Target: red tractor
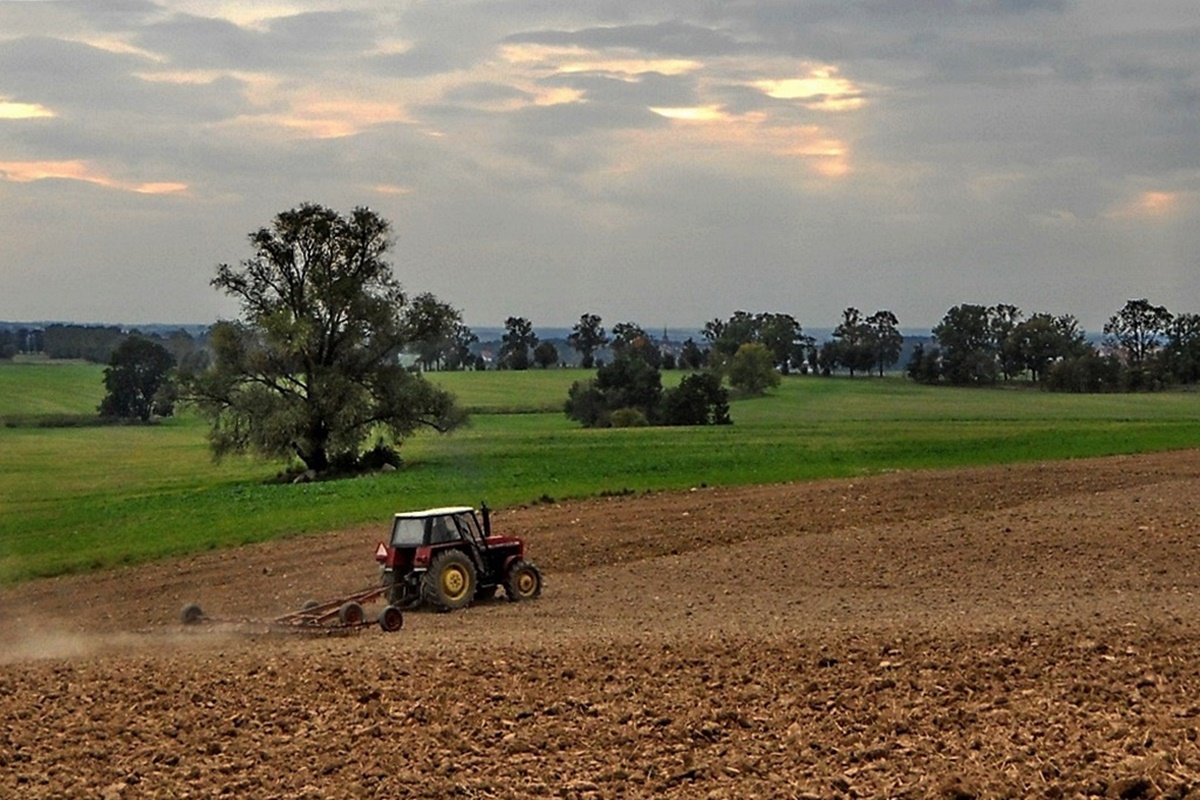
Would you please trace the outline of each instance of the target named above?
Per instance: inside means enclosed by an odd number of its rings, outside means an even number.
[[[518,537],[492,535],[489,508],[483,505],[479,516],[472,507],[450,507],[395,514],[389,539],[377,546],[376,557],[382,567],[388,602],[397,607],[411,607],[424,603],[443,611],[462,609],[474,600],[493,598],[498,587],[503,587],[509,599],[515,601],[534,599],[541,594],[542,580],[539,569],[525,558],[525,543]]]

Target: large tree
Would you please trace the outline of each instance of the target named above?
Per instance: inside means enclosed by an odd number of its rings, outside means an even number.
[[[1182,313],[1175,317],[1166,329],[1167,341],[1165,346],[1167,365],[1174,380],[1186,384],[1193,384],[1200,381],[1200,315],[1192,313]]]
[[[453,327],[449,348],[446,352],[444,364],[448,370],[461,370],[467,368],[475,363],[475,358],[472,354],[471,347],[480,340],[478,336],[465,324],[461,322],[456,322]]]
[[[889,310],[880,310],[865,319],[869,329],[873,362],[882,377],[886,368],[892,366],[898,361],[903,348],[904,338],[898,328],[898,320],[894,313]]]
[[[1000,303],[988,309],[989,323],[993,345],[1000,371],[1005,382],[1010,380],[1022,371],[1020,360],[1011,344],[1013,332],[1023,319],[1023,312],[1015,305]]]
[[[408,349],[416,355],[418,362],[423,370],[430,370],[442,367],[453,357],[456,346],[455,338],[462,323],[461,312],[449,304],[441,301],[431,293],[422,293],[412,298],[405,310],[403,318]]]
[[[800,324],[792,315],[783,313],[761,313],[754,316],[757,327],[757,341],[764,345],[772,355],[775,364],[783,374],[788,374],[799,343],[802,337],[802,329]]]
[[[738,309],[728,320],[715,319],[705,324],[702,335],[710,343],[711,355],[710,361],[715,368],[724,369],[743,344],[758,343],[764,345],[771,355],[776,366],[784,373],[788,372],[793,361],[803,360],[803,347],[811,340],[803,336],[800,324],[791,314],[763,312],[753,314]]]
[[[961,304],[948,310],[942,320],[932,331],[940,349],[941,374],[949,382],[957,385],[994,383],[996,379],[996,348],[993,330],[991,310],[985,306],[972,304]]]
[[[149,420],[152,414],[168,415],[172,412],[170,396],[166,390],[170,383],[170,371],[175,365],[175,359],[167,349],[160,344],[138,335],[130,335],[116,347],[104,372],[105,395],[98,410],[102,416]]]
[[[1050,365],[1064,359],[1080,356],[1088,349],[1085,336],[1074,316],[1066,315],[1057,317],[1044,313],[1035,313],[1026,320],[1019,322],[1006,337],[1002,348],[1005,354],[1005,360],[1014,362],[1018,370],[1028,370],[1034,382],[1042,381]]]
[[[615,360],[628,355],[637,357],[656,369],[661,367],[662,357],[658,347],[647,332],[635,322],[620,322],[613,326],[610,346]]]
[[[595,365],[595,352],[606,345],[609,341],[600,316],[595,314],[584,313],[580,318],[579,322],[575,324],[567,339],[571,347],[581,354],[581,368],[590,369]]]
[[[1103,330],[1108,338],[1108,343],[1124,352],[1131,368],[1140,369],[1162,341],[1173,318],[1165,307],[1153,305],[1146,299],[1128,300],[1125,306],[1106,323]]]
[[[529,320],[523,317],[510,317],[505,322],[506,330],[502,337],[499,355],[499,364],[502,369],[525,370],[530,366],[530,351],[538,345],[539,339],[533,329],[532,324]]]
[[[843,320],[834,330],[832,335],[836,341],[836,362],[847,369],[852,377],[856,371],[869,372],[876,360],[873,329],[857,308],[848,306],[843,313]]]
[[[189,381],[188,396],[211,421],[210,441],[216,455],[249,451],[269,457],[296,456],[315,472],[356,459],[367,440],[385,431],[398,441],[423,426],[448,432],[464,420],[451,395],[400,366],[397,355],[408,344],[404,314],[406,299],[385,256],[390,247],[389,224],[372,211],[358,207],[347,216],[313,203],[280,213],[271,224],[249,235],[254,255],[237,266],[220,264],[212,284],[241,302],[241,319],[217,324],[211,332],[212,364]]]

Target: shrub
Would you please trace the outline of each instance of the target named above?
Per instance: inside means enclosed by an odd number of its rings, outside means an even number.
[[[1103,356],[1090,349],[1084,355],[1063,359],[1052,364],[1046,372],[1043,388],[1050,391],[1081,393],[1113,392],[1121,389],[1124,381],[1123,370],[1119,361],[1111,356]]]
[[[728,403],[728,392],[722,387],[719,376],[713,373],[705,372],[687,376],[680,383],[678,387],[665,393],[662,406],[662,419],[666,425],[690,425],[731,424]]]
[[[728,375],[731,386],[747,394],[758,395],[765,393],[767,389],[778,385],[781,379],[774,367],[774,359],[767,347],[759,343],[747,343],[740,346],[729,363]]]
[[[641,427],[645,427],[649,424],[646,416],[641,410],[634,408],[621,408],[613,411],[609,416],[610,426],[618,428]]]
[[[659,371],[639,357],[627,354],[617,358],[611,363],[598,368],[595,379],[575,382],[570,388],[565,408],[566,415],[580,422],[586,427],[606,427],[612,424],[611,414],[619,409],[637,409],[648,422],[655,420],[662,397],[661,377]]]

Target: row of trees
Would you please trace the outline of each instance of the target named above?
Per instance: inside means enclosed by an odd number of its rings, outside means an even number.
[[[399,287],[385,258],[391,246],[388,222],[362,207],[346,216],[312,203],[279,214],[270,225],[250,234],[253,255],[236,266],[220,264],[212,285],[240,301],[240,319],[220,322],[210,330],[207,358],[184,363],[159,342],[131,336],[115,347],[105,384],[136,399],[109,408],[144,418],[162,393],[140,369],[148,362],[160,374],[177,362],[179,394],[210,420],[210,444],[217,455],[248,451],[272,457],[295,456],[314,472],[356,464],[369,440],[397,443],[421,426],[449,432],[466,419],[452,397],[400,363],[400,353],[412,352],[424,368],[465,366],[475,342],[457,310],[425,293],[410,299]],[[705,349],[689,339],[680,350],[665,353],[638,324],[620,323],[607,334],[598,315],[584,314],[567,340],[590,365],[603,347],[613,359],[598,369],[594,379],[574,384],[566,411],[585,424],[659,423],[714,424],[729,422],[725,380],[738,392],[762,392],[789,370],[866,372],[885,369],[898,359],[900,338],[895,315],[883,310],[867,316],[850,307],[830,341],[818,347],[790,314],[740,312],[704,326]],[[1131,301],[1105,328],[1121,357],[1090,351],[1074,318],[1036,314],[1026,320],[1015,306],[955,306],[934,331],[936,347],[920,349],[909,364],[910,375],[930,382],[982,383],[1027,372],[1042,380],[1076,366],[1091,381],[1087,359],[1109,359],[1141,377],[1167,375],[1191,382],[1200,372],[1200,320],[1194,315],[1175,316],[1144,301]],[[498,360],[512,369],[527,367],[543,350],[527,319],[510,317]],[[659,371],[667,358],[696,371],[673,390],[663,391]]]
[[[736,311],[730,318],[709,320],[701,332],[703,346],[690,337],[676,348],[655,340],[636,322],[620,322],[608,333],[599,314],[583,313],[566,340],[579,355],[581,368],[596,367],[599,353],[606,350],[615,358],[631,352],[656,368],[697,370],[708,367],[723,371],[743,345],[754,344],[763,347],[775,369],[783,375],[795,370],[828,374],[844,368],[852,375],[877,369],[881,373],[898,362],[904,340],[894,313],[883,309],[867,316],[854,307],[847,308],[830,341],[818,344],[815,338],[805,334],[799,322],[791,314]],[[556,350],[545,342],[539,343],[528,320],[519,316],[508,318],[498,365],[502,368],[521,369],[530,365],[529,352],[538,366],[551,366],[559,360]]]
[[[1025,375],[1050,390],[1083,392],[1151,389],[1174,384],[1192,384],[1200,380],[1200,314],[1175,314],[1144,299],[1131,300],[1105,323],[1102,349],[1090,343],[1075,316],[1035,313],[1027,318],[1017,306],[1003,304],[988,306],[965,304],[952,307],[933,330],[934,346],[918,346],[906,367],[910,378],[925,383],[947,383],[957,385],[987,385]]]
[[[43,331],[38,328],[19,327],[21,328],[0,328],[0,360],[10,360],[19,354],[36,353],[42,352],[43,346]]]
[[[724,382],[743,394],[760,394],[781,381],[780,373],[787,371],[795,358],[803,356],[812,339],[805,337],[798,322],[788,314],[737,312],[727,320],[716,319],[706,324],[703,334],[709,346],[702,350],[691,338],[684,343],[677,360],[673,352],[664,353],[638,325],[626,322],[614,326],[611,338],[605,334],[598,315],[585,314],[572,333],[572,344],[585,348],[583,363],[594,363],[595,351],[607,345],[614,357],[610,363],[599,365],[594,378],[575,382],[569,391],[565,409],[568,416],[588,427],[602,427],[652,424],[683,425],[729,424],[728,394]],[[660,367],[669,364],[695,370],[672,389],[662,389]]]

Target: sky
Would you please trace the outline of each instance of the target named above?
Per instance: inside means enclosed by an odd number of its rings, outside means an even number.
[[[237,305],[209,285],[217,265],[249,258],[248,234],[304,201],[346,211],[366,205],[393,223],[395,274],[409,293],[431,291],[481,327],[518,314],[541,326],[568,326],[585,312],[655,328],[696,326],[738,310],[792,313],[806,327],[835,325],[845,307],[894,311],[903,328],[929,328],[957,303],[1014,303],[1026,313],[1074,314],[1093,333],[1130,298],[1146,298],[1175,312],[1200,312],[1200,22],[1194,0],[720,0],[472,0],[393,1],[0,0],[0,319],[125,323],[203,323],[238,315]]]

